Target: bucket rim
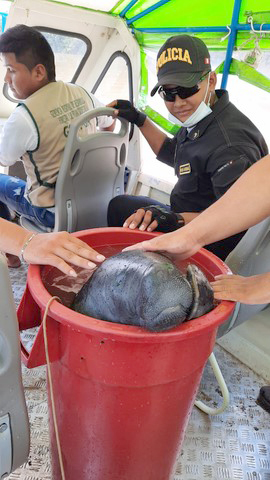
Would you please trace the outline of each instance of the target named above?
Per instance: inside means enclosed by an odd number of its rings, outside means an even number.
[[[106,338],[106,336],[112,338],[125,341],[154,342],[176,341],[179,337],[183,339],[191,334],[194,336],[201,335],[214,330],[231,315],[235,307],[235,302],[222,300],[215,308],[208,313],[192,320],[181,323],[180,325],[169,330],[158,332],[152,332],[141,327],[134,326],[120,323],[115,323],[96,319],[77,312],[63,305],[57,301],[53,302],[50,306],[48,316],[58,322],[75,330],[89,334],[94,333]],[[49,267],[30,264],[28,271],[27,284],[32,296],[43,312],[48,302],[52,297],[44,285],[41,276],[43,269]],[[190,259],[196,258],[196,262],[200,264],[200,260],[206,259],[220,270],[220,274],[228,274],[232,272],[227,265],[220,259],[206,249],[202,248],[194,255]],[[122,228],[104,227],[75,232],[71,234],[85,241],[85,238],[96,234],[109,233],[113,233],[128,236],[129,232],[134,235],[134,231],[127,232],[127,229]],[[140,241],[139,236],[143,239],[149,239],[161,234],[157,232],[142,232],[136,231],[137,242]],[[90,246],[96,247],[92,242]],[[127,245],[131,243],[125,242]]]

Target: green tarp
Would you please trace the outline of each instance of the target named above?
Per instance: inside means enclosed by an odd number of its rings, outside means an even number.
[[[194,0],[191,2],[179,0],[170,0],[165,3],[141,18],[133,20],[131,26],[136,29],[135,34],[139,44],[148,47],[152,47],[161,44],[167,36],[172,34],[146,32],[140,33],[138,29],[151,29],[162,28],[166,29],[184,27],[223,27],[231,24],[234,5],[234,0],[228,0],[217,2],[210,0]],[[242,0],[240,10],[238,22],[241,24],[248,24],[248,16],[252,16],[255,24],[267,23],[270,24],[270,0]],[[125,19],[130,20],[138,15],[144,13],[147,9],[161,3],[156,0],[139,0],[126,12]],[[216,48],[226,48],[226,41],[221,45],[220,40],[225,34],[223,33],[210,32],[198,35],[204,39],[209,47]],[[120,14],[125,7],[130,4],[130,0],[125,0],[115,5],[117,6],[110,11],[115,14]],[[249,37],[249,33],[245,32],[239,32],[236,41],[237,46],[244,39]],[[270,35],[267,35],[265,39],[261,42],[261,48],[270,48]]]

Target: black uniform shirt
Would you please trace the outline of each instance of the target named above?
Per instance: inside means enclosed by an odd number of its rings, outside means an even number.
[[[156,158],[170,166],[174,167],[178,180],[171,194],[171,206],[172,210],[179,213],[184,212],[201,212],[219,198],[239,177],[250,165],[268,153],[267,145],[262,135],[252,122],[229,101],[228,91],[217,89],[216,94],[218,99],[212,108],[212,113],[199,122],[189,133],[186,128],[182,128],[173,139],[166,138]],[[232,250],[243,234],[240,234],[224,241],[229,247],[221,254],[214,249],[215,253],[223,258]]]

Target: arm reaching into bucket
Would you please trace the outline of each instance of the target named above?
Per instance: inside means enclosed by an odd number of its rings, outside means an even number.
[[[15,224],[0,218],[0,227],[1,231],[0,240],[0,250],[17,256],[22,255],[24,260],[28,263],[39,264],[48,264],[56,267],[64,273],[73,276],[77,276],[76,271],[69,265],[71,264],[88,269],[92,269],[96,267],[95,262],[102,262],[105,258],[82,241],[66,232],[60,232],[39,234],[33,235],[33,232],[30,232]]]
[[[227,237],[244,230],[258,223],[270,215],[270,197],[269,193],[270,185],[270,155],[267,155],[248,169],[221,198],[184,227],[178,230],[132,246],[126,249],[138,249],[153,251],[166,252],[179,255],[184,259],[192,255],[203,246]]]
[[[214,297],[218,300],[230,300],[252,305],[253,304],[265,304],[270,303],[270,273],[265,273],[248,277],[244,277],[239,275],[219,275],[215,277],[215,281],[211,283],[214,293]]]

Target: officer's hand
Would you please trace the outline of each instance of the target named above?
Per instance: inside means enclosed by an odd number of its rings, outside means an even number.
[[[142,208],[138,209],[138,210],[125,220],[123,227],[127,227],[131,229],[135,229],[135,228],[139,227],[139,230],[143,231],[148,230],[146,231],[150,232],[156,229],[158,225],[158,223],[156,220],[152,221],[152,212],[150,211],[146,211],[146,210]]]
[[[159,231],[165,233],[173,231],[183,226],[184,224],[184,220],[182,216],[164,208],[158,205],[149,205],[151,206],[143,207],[133,214],[133,216],[129,217],[124,224],[124,227],[127,226],[130,228],[135,228],[140,225],[139,229],[142,230],[152,231],[158,227]]]
[[[143,126],[144,123],[146,118],[146,115],[135,108],[130,101],[126,100],[115,100],[106,106],[116,109],[115,114],[115,115],[125,119],[131,123],[135,124],[139,127]]]

